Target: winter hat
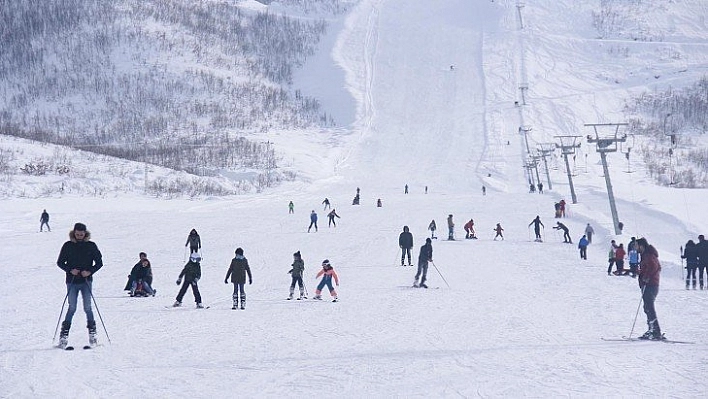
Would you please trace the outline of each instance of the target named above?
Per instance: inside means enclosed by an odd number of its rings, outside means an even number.
[[[430,238],[426,238],[426,243],[428,244],[432,242]]]
[[[301,254],[300,251],[298,251],[294,253],[293,256],[297,258],[301,258]]]
[[[322,262],[322,266],[324,267],[329,266],[331,266],[330,263],[331,262],[327,259],[326,259]]]
[[[85,224],[81,223],[76,223],[74,226],[73,230],[76,231],[86,231],[87,229]]]
[[[200,262],[201,258],[200,254],[195,252],[190,255],[190,261],[195,262]]]
[[[243,249],[239,247],[239,248],[236,249],[235,252],[236,255],[243,255]]]

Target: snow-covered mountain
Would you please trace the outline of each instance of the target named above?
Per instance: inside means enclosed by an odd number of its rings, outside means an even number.
[[[455,0],[419,1],[363,0],[330,26],[338,28],[298,73],[297,81],[352,123],[336,129],[314,129],[297,136],[273,131],[267,138],[298,173],[299,178],[258,194],[169,200],[149,198],[135,192],[99,196],[69,195],[1,200],[7,285],[1,295],[0,391],[2,397],[299,397],[317,395],[352,397],[703,397],[706,389],[702,315],[708,303],[704,290],[685,290],[678,248],[707,230],[706,190],[657,186],[639,161],[619,153],[609,154],[610,172],[624,234],[615,236],[599,154],[584,140],[571,162],[578,203],[573,204],[562,158],[549,158],[552,187],[541,194],[527,192],[526,147],[557,140],[553,136],[593,134],[584,124],[624,122],[623,105],[632,94],[695,83],[706,71],[705,5],[700,1],[578,3],[565,0],[536,4],[511,1]],[[102,319],[99,324],[101,346],[92,351],[61,352],[51,347],[67,287],[54,259],[76,221],[86,222],[106,264],[96,275],[92,291]],[[658,249],[662,266],[661,288],[656,303],[661,327],[669,338],[696,343],[608,342],[600,339],[642,334],[646,326],[636,279],[607,275],[607,254],[611,238],[626,244],[631,236],[644,236]],[[305,281],[310,297],[314,294],[321,262],[328,258],[339,275],[338,301],[286,301],[293,253],[300,250],[305,261]],[[195,310],[188,292],[182,308],[169,309],[179,289],[174,283],[187,257],[183,244],[192,227],[202,235],[203,274],[199,284],[207,310]],[[400,266],[399,232],[408,225],[414,237],[413,263],[434,219],[438,226],[427,290],[410,288],[416,268]],[[254,275],[245,311],[231,311],[232,286],[222,282],[237,247],[243,248]],[[145,251],[153,264],[157,296],[130,299],[122,288],[139,251]],[[596,231],[586,261],[554,231],[554,202],[568,201],[567,225],[575,243],[589,222]],[[605,11],[610,4],[622,23],[593,29],[593,12]],[[84,313],[78,309],[69,340],[77,345],[85,342]],[[528,225],[537,214],[545,224],[543,243],[534,242]],[[322,201],[327,196],[341,218],[328,228]],[[462,224],[473,218],[479,240],[463,240]],[[38,233],[41,209],[49,211],[52,233]],[[457,241],[445,241],[447,215],[453,215]],[[318,232],[306,233],[312,209],[320,213]],[[112,164],[93,156],[80,161],[97,169]],[[142,166],[126,167],[125,178],[142,179]],[[351,97],[341,100],[342,88],[327,90],[330,81],[343,86]],[[493,240],[496,223],[504,228],[504,240]],[[362,205],[350,205],[359,187]],[[14,140],[13,145],[36,151],[36,147]],[[288,201],[295,203],[295,213],[288,214]],[[662,59],[666,51],[682,55]]]

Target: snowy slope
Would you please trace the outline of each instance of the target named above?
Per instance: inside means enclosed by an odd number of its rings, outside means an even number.
[[[360,397],[702,397],[706,388],[705,344],[702,319],[708,301],[702,291],[684,291],[676,248],[708,227],[708,217],[699,204],[706,191],[658,190],[638,172],[627,174],[619,154],[611,169],[627,234],[617,238],[626,244],[629,235],[644,235],[659,248],[664,273],[656,308],[664,331],[671,338],[697,342],[693,345],[605,342],[601,338],[643,333],[645,325],[641,310],[633,328],[640,294],[635,279],[607,276],[605,257],[612,227],[597,155],[587,148],[589,166],[575,178],[580,204],[572,205],[566,222],[575,241],[588,221],[597,231],[587,262],[579,260],[575,245],[563,244],[552,228],[553,203],[570,195],[562,168],[552,171],[554,190],[543,195],[528,194],[521,165],[524,149],[517,126],[526,123],[551,136],[571,126],[583,134],[582,123],[596,122],[595,110],[607,112],[617,104],[591,100],[602,84],[571,67],[587,42],[567,32],[586,23],[569,1],[558,1],[555,10],[528,3],[523,9],[529,29],[520,33],[515,2],[450,0],[424,1],[363,0],[346,18],[332,49],[332,60],[342,71],[357,108],[339,113],[356,115],[350,127],[334,132],[329,142],[317,131],[287,145],[294,162],[310,180],[286,184],[265,194],[213,199],[164,201],[127,195],[105,199],[67,198],[3,200],[3,264],[8,283],[1,294],[0,397],[300,397],[329,395]],[[105,267],[97,274],[93,291],[112,343],[100,327],[102,346],[91,352],[62,352],[50,347],[65,290],[63,274],[53,263],[75,221],[86,222],[104,256]],[[458,238],[465,221],[474,218],[480,240],[435,241],[428,290],[409,288],[416,270],[400,266],[397,238],[404,225],[409,225],[415,238],[414,259],[425,239],[429,220],[436,219],[443,239],[447,214],[454,214]],[[339,302],[286,301],[292,252],[300,250],[305,261],[307,289],[312,297],[321,260],[328,258],[340,276]],[[199,230],[204,244],[200,287],[208,310],[195,310],[189,292],[182,309],[168,309],[178,289],[174,282],[185,261],[184,241],[191,227]],[[253,269],[254,283],[247,287],[247,310],[230,311],[232,286],[222,282],[236,247],[242,247]],[[139,251],[147,252],[155,271],[156,298],[131,299],[121,290]],[[532,243],[528,224],[538,214],[545,223],[544,243]],[[527,79],[532,97],[527,108],[513,107],[520,81]],[[321,203],[328,196],[341,216],[336,227],[328,227]],[[77,311],[70,340],[80,345],[85,341],[84,313]],[[36,232],[42,208],[50,212],[52,233]],[[320,215],[319,232],[307,234],[308,214],[314,208]],[[552,67],[546,79],[539,79],[539,64],[550,59],[569,68]],[[492,241],[495,223],[505,227],[505,240]],[[684,15],[695,15],[701,4],[686,2]],[[350,206],[356,187],[361,187],[361,206]],[[706,42],[705,36],[684,33],[687,39]],[[295,215],[286,213],[289,200],[295,202]],[[562,100],[566,88],[575,99]]]

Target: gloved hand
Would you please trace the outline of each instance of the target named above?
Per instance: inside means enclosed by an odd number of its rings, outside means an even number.
[[[293,272],[292,268],[291,270],[286,273],[288,274],[292,274],[292,270]]]
[[[176,281],[176,284],[179,285],[182,283],[181,277],[180,279],[179,277]]]
[[[252,283],[252,279],[249,279],[249,285],[253,284]]]
[[[199,279],[200,278],[194,278],[193,281],[194,284],[198,283]]]
[[[224,281],[225,284],[228,284],[228,280],[226,278]]]

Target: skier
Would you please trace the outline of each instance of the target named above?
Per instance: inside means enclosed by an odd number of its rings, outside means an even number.
[[[314,225],[316,232],[318,231],[317,222],[318,217],[317,216],[316,212],[313,210],[312,209],[310,216],[310,221],[311,221],[307,231],[310,232],[310,230],[312,227]]]
[[[686,260],[686,270],[687,270],[685,287],[688,291],[691,280],[692,280],[692,287],[695,291],[696,287],[696,270],[698,267],[698,253],[696,245],[693,240],[689,240],[686,244],[683,253],[681,257]]]
[[[195,229],[192,229],[189,234],[186,242],[185,245],[186,248],[189,244],[190,250],[190,254],[193,253],[197,253],[201,247],[201,240],[199,235]]]
[[[436,227],[436,223],[434,219],[429,223],[428,230],[432,231],[431,232],[431,239],[437,239],[437,237],[435,235]]]
[[[483,184],[482,189],[483,196],[486,196],[486,185],[485,187]]]
[[[66,348],[68,341],[68,336],[73,317],[76,311],[79,291],[81,293],[84,312],[86,313],[89,344],[93,346],[97,343],[96,332],[96,325],[91,305],[93,275],[103,266],[101,253],[96,244],[90,240],[90,234],[84,223],[76,223],[69,233],[69,240],[63,244],[57,262],[58,267],[65,271],[65,281],[67,288],[67,297],[69,305],[65,318],[62,323],[59,342],[59,348]]]
[[[611,275],[612,269],[614,265],[616,257],[615,252],[618,247],[616,244],[615,240],[611,240],[611,245],[608,254],[608,261],[609,263],[607,271],[608,276]]]
[[[536,242],[542,242],[541,229],[542,226],[545,230],[545,227],[541,221],[539,215],[537,215],[535,219],[529,224],[529,228],[532,224],[534,225],[535,239]]]
[[[584,234],[581,239],[579,241],[578,247],[580,251],[580,258],[584,260],[587,260],[587,252],[588,240],[587,238]]]
[[[328,198],[325,198],[322,203],[324,206],[323,211],[329,208],[331,208],[330,201],[329,202]]]
[[[698,261],[699,281],[700,289],[703,290],[704,288],[704,280],[703,278],[704,272],[708,266],[708,241],[705,240],[704,235],[698,235],[698,244],[697,242],[696,247],[698,254]]]
[[[294,204],[291,200],[288,205],[289,213],[289,214],[293,214],[294,212]]]
[[[129,277],[131,286],[129,295],[132,297],[141,296],[147,296],[149,295],[154,297],[156,292],[147,281],[147,277],[151,274],[150,267],[150,263],[147,258],[143,258],[139,263],[134,266]]]
[[[316,289],[313,299],[317,300],[321,300],[321,291],[325,286],[325,285],[329,288],[330,294],[333,298],[332,302],[337,302],[338,299],[337,294],[332,284],[332,279],[334,279],[336,286],[339,286],[339,281],[338,276],[331,265],[328,259],[325,259],[322,263],[322,269],[317,273],[316,278],[323,277]]]
[[[328,213],[328,220],[329,218],[328,224],[328,228],[329,226],[330,228],[333,223],[335,228],[336,227],[335,216],[336,218],[340,218],[340,216],[336,213],[336,209],[332,209],[331,212]]]
[[[382,207],[382,201],[379,197],[379,199],[377,199],[377,207]]]
[[[409,230],[409,226],[403,226],[403,232],[399,236],[399,246],[401,249],[401,266],[405,266],[404,261],[407,254],[408,260],[408,265],[412,267],[411,254],[411,249],[413,246],[413,237]]]
[[[234,285],[232,297],[233,303],[232,310],[238,309],[239,297],[240,294],[240,309],[245,310],[246,294],[244,289],[246,278],[246,273],[248,276],[248,281],[249,285],[252,284],[252,276],[248,261],[243,255],[244,253],[243,249],[239,247],[235,251],[235,256],[232,260],[224,280],[224,284],[228,284],[229,277],[231,277],[231,281]]]
[[[641,238],[637,240],[637,250],[641,256],[639,272],[639,284],[642,291],[642,298],[644,305],[644,311],[647,317],[648,330],[640,339],[660,340],[664,338],[660,328],[654,305],[655,300],[659,290],[661,266],[658,257],[658,252],[653,246],[649,245],[645,238]]]
[[[432,257],[433,255],[432,241],[430,238],[426,238],[426,242],[422,247],[421,245],[418,261],[418,269],[414,279],[414,283],[413,286],[417,288],[429,288],[425,283],[427,278],[428,263],[433,261]],[[418,282],[420,277],[420,284]]]
[[[357,193],[353,200],[352,205],[359,205],[360,203],[360,197],[358,193]]]
[[[465,239],[477,239],[476,234],[474,230],[474,223],[473,219],[471,219],[463,226],[466,233]]]
[[[40,232],[44,231],[43,230],[43,227],[46,225],[49,232],[52,232],[48,223],[49,221],[49,215],[45,209],[42,213],[40,217]]]
[[[404,194],[408,194],[408,185],[406,184],[404,188]]]
[[[504,240],[503,234],[502,233],[504,230],[500,224],[501,223],[497,223],[495,228],[493,229],[496,233],[495,238],[494,236],[494,241],[496,241],[497,237],[501,237],[502,240]]]
[[[530,183],[529,186],[529,193],[535,193],[536,189],[534,184],[532,183]]]
[[[426,184],[425,189],[425,194],[429,193],[428,192],[428,187]]]
[[[543,194],[543,186],[542,182],[539,182],[538,184],[538,188],[539,194]]]
[[[621,242],[615,251],[615,259],[616,271],[613,273],[616,275],[625,275],[629,274],[629,271],[625,271],[624,266],[624,257],[626,256],[626,252]]]
[[[585,230],[585,234],[587,238],[588,242],[588,244],[591,244],[592,242],[592,237],[594,233],[594,230],[590,223],[587,223]]]
[[[553,227],[553,229],[558,230],[563,230],[564,234],[563,239],[564,237],[564,243],[572,243],[571,238],[569,234],[569,230],[567,226],[566,226],[560,222],[557,222],[557,225]]]
[[[638,252],[636,248],[636,242],[634,241],[628,244],[628,260],[630,268],[630,275],[633,279],[637,276],[638,272],[639,260],[639,256]],[[695,288],[695,283],[694,286]]]
[[[454,240],[454,228],[453,215],[451,214],[448,215],[447,221],[449,232],[448,240]]]
[[[178,307],[182,305],[182,300],[189,286],[191,286],[193,294],[195,298],[196,308],[204,308],[200,292],[198,286],[198,282],[201,277],[201,265],[200,267],[201,256],[196,252],[192,252],[190,256],[189,260],[184,267],[176,281],[177,286],[178,285],[182,284],[175,301],[172,307]],[[182,279],[184,276],[184,284]]]
[[[293,254],[294,260],[292,265],[292,269],[287,273],[291,275],[292,281],[290,286],[288,300],[292,300],[296,283],[299,285],[300,296],[299,296],[298,300],[306,299],[304,291],[304,284],[302,279],[304,271],[304,262],[302,259],[300,251]]]

